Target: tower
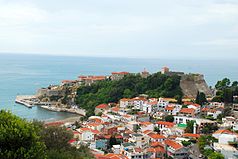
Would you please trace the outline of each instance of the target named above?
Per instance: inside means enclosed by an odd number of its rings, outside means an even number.
[[[193,134],[196,134],[197,133],[196,128],[197,127],[196,122],[194,122],[193,129]]]

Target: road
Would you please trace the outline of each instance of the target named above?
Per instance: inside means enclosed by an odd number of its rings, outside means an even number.
[[[190,157],[192,159],[202,159],[200,158],[199,157],[200,153],[201,154],[199,149],[198,144],[193,144],[190,149],[189,151]]]

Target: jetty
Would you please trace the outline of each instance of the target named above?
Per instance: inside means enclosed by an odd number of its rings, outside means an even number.
[[[17,96],[15,100],[15,103],[17,103],[25,106],[29,108],[31,108],[35,106],[39,101],[38,100],[35,96],[31,95],[20,95],[22,96]]]

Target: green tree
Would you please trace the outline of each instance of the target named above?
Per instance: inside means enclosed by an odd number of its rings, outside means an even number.
[[[193,121],[189,121],[187,122],[187,126],[185,130],[186,133],[193,133],[193,130],[195,121],[191,120]]]
[[[202,92],[198,92],[197,95],[196,99],[196,103],[202,105],[206,103],[207,102],[206,95]]]
[[[181,98],[183,95],[182,91],[180,87],[180,76],[167,76],[160,73],[156,73],[151,75],[147,78],[143,78],[139,75],[130,75],[126,76],[122,79],[117,81],[113,81],[109,80],[101,81],[95,83],[90,86],[81,86],[77,91],[76,103],[82,108],[86,109],[88,117],[94,114],[94,110],[96,106],[102,103],[118,102],[121,98],[125,97],[129,98],[137,96],[141,94],[147,94],[151,97],[158,98],[162,96],[175,98],[173,97]]]
[[[216,131],[217,129],[218,131],[218,126],[216,125],[206,125],[202,128],[201,132],[204,134],[210,134]]]
[[[190,141],[189,141],[182,141],[183,146],[187,147],[192,144],[191,143]]]
[[[174,122],[174,116],[172,115],[168,115],[165,117],[165,121],[168,122]]]
[[[224,88],[223,101],[226,103],[233,103],[233,92],[231,88],[226,88],[225,90]]]
[[[224,156],[220,153],[216,152],[212,152],[208,157],[208,159],[224,159]]]
[[[0,113],[0,158],[7,159],[43,159],[47,158],[45,152],[46,148],[43,142],[41,142],[36,129],[33,124],[30,123],[14,115],[9,112],[1,110]]]
[[[123,97],[128,98],[132,98],[133,96],[133,92],[129,89],[125,89],[123,93]]]
[[[229,86],[231,82],[230,83],[230,79],[226,78],[225,78],[222,80],[217,82],[217,85],[216,83],[215,88],[219,90],[222,89],[223,89]]]
[[[67,130],[65,127],[50,126],[42,129],[41,135],[42,139],[44,142],[48,150],[49,149],[53,149],[57,150],[64,149],[68,149],[70,146],[68,142],[69,140],[73,138],[73,134],[72,132]]]
[[[112,135],[109,140],[109,148],[110,148],[114,145],[118,144],[117,140],[114,135]]]
[[[232,87],[237,87],[238,85],[238,81],[235,81],[232,83]]]
[[[154,127],[154,131],[158,133],[159,135],[160,132],[160,128],[158,127]]]
[[[178,104],[182,104],[183,102],[182,103],[183,96],[181,95],[176,95],[175,98],[176,99]]]

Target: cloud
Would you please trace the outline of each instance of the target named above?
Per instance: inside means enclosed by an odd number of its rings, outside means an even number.
[[[13,3],[1,4],[1,1],[0,4],[0,25],[3,26],[8,26],[21,25],[35,23],[41,22],[45,22],[47,19],[47,12],[44,10],[40,9],[35,6],[25,3],[21,4],[17,3]]]
[[[43,0],[39,1],[35,0],[14,0],[10,1],[4,0],[0,0],[0,52],[33,52],[51,54],[66,54],[79,55],[102,56],[121,56],[126,57],[131,56],[135,57],[139,56],[162,57],[160,56],[187,57],[188,53],[196,54],[203,53],[210,56],[211,48],[215,53],[217,45],[221,51],[228,49],[232,52],[235,52],[237,47],[235,47],[238,37],[238,3],[234,0],[208,0],[204,1],[190,0],[151,0],[150,2],[143,0],[123,0],[119,1],[103,0],[98,1],[94,0],[81,1],[75,0],[68,2],[61,0]],[[200,46],[207,47],[201,50]]]

